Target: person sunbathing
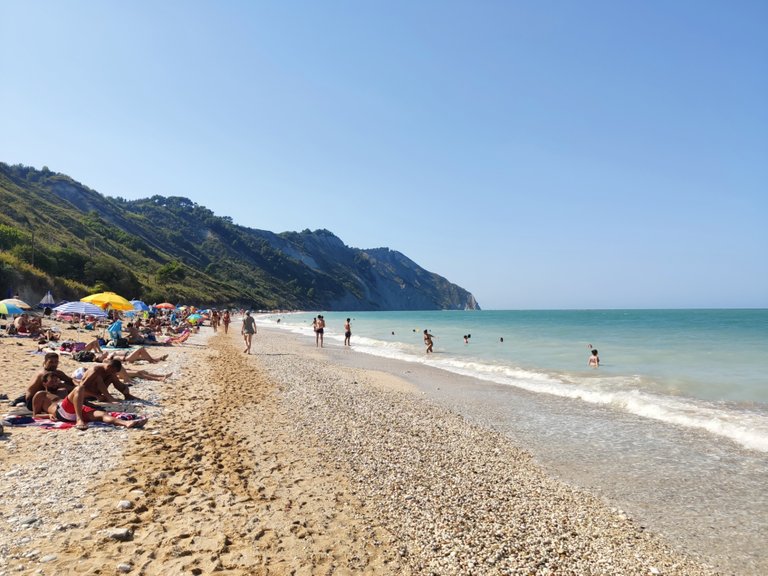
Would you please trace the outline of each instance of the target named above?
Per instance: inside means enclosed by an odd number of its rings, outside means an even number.
[[[128,385],[121,382],[117,375],[122,370],[122,362],[117,359],[112,359],[107,362],[97,364],[88,368],[85,373],[78,387],[85,387],[85,392],[90,396],[94,396],[100,400],[111,402],[116,402],[116,399],[109,394],[108,389],[109,384],[111,384],[124,395],[126,400],[138,399],[130,393]]]
[[[60,400],[45,393],[38,393],[35,397],[36,402],[33,416],[39,410],[46,412],[52,420],[57,420],[62,422],[75,423],[78,430],[87,430],[89,422],[99,422],[127,428],[139,428],[146,424],[147,418],[142,416],[131,419],[114,416],[108,412],[94,408],[85,404],[85,399],[89,394],[85,380],[73,390],[64,398]]]
[[[124,367],[118,375],[124,383],[135,378],[146,380],[161,381],[165,382],[173,374],[172,372],[165,374],[156,374],[143,370],[131,370]]]
[[[106,351],[101,348],[97,338],[84,347],[81,352],[91,352],[92,356],[86,356],[91,360],[82,360],[80,361],[101,362],[105,362],[114,359],[120,360],[122,362],[131,362],[146,361],[152,363],[157,363],[167,360],[168,354],[163,355],[157,358],[152,357],[146,348],[142,347],[135,350],[122,353],[111,351]]]
[[[165,344],[180,344],[186,341],[189,337],[191,333],[189,330],[187,330],[176,336],[170,336],[165,340]]]
[[[66,374],[58,369],[59,363],[59,355],[54,352],[50,352],[44,355],[43,369],[34,375],[24,394],[15,400],[12,404],[16,405],[22,402],[30,410],[32,410],[32,401],[35,394],[41,391],[55,392],[50,387],[45,385],[44,380],[48,373],[54,373],[57,379],[58,387],[56,390],[61,390],[64,395],[75,387],[74,381]]]

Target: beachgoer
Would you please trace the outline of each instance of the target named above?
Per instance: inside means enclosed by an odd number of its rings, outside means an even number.
[[[245,346],[244,353],[250,354],[251,347],[253,335],[256,333],[256,327],[254,318],[251,316],[251,312],[247,311],[243,320],[241,332],[244,338]]]
[[[129,322],[126,327],[127,331],[127,339],[129,344],[143,344],[145,340],[144,336],[139,329],[139,325]]]
[[[85,378],[82,383],[59,402],[50,404],[47,410],[51,418],[64,422],[75,422],[77,430],[87,430],[89,422],[97,421],[118,426],[129,428],[140,427],[146,424],[147,418],[142,416],[135,419],[122,419],[102,410],[98,410],[84,403],[86,397],[91,393]],[[116,375],[117,372],[111,372],[114,368],[111,365],[108,369],[112,375]]]
[[[36,393],[41,391],[45,391],[44,378],[47,373],[52,372],[56,375],[59,382],[61,390],[65,394],[72,390],[75,386],[74,381],[66,374],[58,369],[59,361],[59,355],[53,351],[44,355],[43,370],[37,373],[32,379],[26,390],[24,395],[14,400],[14,405],[24,402],[25,406],[30,410],[32,409],[32,400]]]
[[[426,348],[426,353],[433,353],[433,340],[434,336],[429,333],[427,329],[424,329],[423,334],[424,341]]]
[[[464,339],[464,343],[467,344],[469,343],[469,339],[468,335],[464,335],[463,337]]]
[[[592,349],[591,354],[588,361],[588,366],[594,368],[598,368],[600,364],[600,360],[598,354],[598,350],[596,349]]]
[[[315,329],[316,337],[316,346],[323,347],[324,331],[325,323],[324,319],[322,315],[318,315],[316,319]]]
[[[142,370],[131,370],[124,367],[117,376],[125,383],[135,378],[154,381],[161,381],[165,382],[173,374],[172,372],[165,374],[157,374]]]
[[[35,392],[28,407],[33,413],[33,418],[39,414],[45,413],[50,403],[62,400],[74,388],[70,387],[65,387],[57,372],[53,371],[49,371],[44,373],[42,380],[43,389]]]
[[[351,322],[350,318],[347,318],[345,323],[344,326],[344,333],[345,337],[344,344],[346,346],[351,346],[350,342],[351,334],[352,336],[351,329]]]
[[[122,368],[122,362],[116,359],[112,359],[107,362],[94,365],[88,368],[79,386],[85,386],[89,394],[107,402],[116,402],[116,399],[109,394],[108,389],[110,383],[125,396],[125,400],[138,399],[130,393],[129,386],[119,380],[118,375]]]
[[[228,327],[231,321],[231,317],[228,309],[223,312],[222,318],[222,322],[224,329],[225,334],[229,333],[228,332]]]

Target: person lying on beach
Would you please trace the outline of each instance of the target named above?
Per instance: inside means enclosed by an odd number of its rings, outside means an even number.
[[[126,383],[130,380],[137,378],[145,380],[160,381],[165,381],[174,374],[172,372],[165,374],[157,374],[142,370],[131,370],[124,367],[117,376],[125,383]]]
[[[176,336],[171,336],[166,339],[165,342],[166,345],[176,344],[180,344],[186,341],[189,337],[191,333],[189,330],[187,330]]]
[[[57,420],[63,422],[76,423],[77,430],[87,430],[89,422],[96,421],[128,428],[141,427],[147,423],[147,417],[138,417],[134,419],[125,419],[113,416],[108,412],[94,408],[85,404],[85,398],[90,394],[84,379],[83,383],[79,385],[64,398],[59,401],[54,397],[46,395],[36,395],[39,405],[34,407],[44,410],[52,420]]]
[[[114,359],[120,360],[122,362],[129,363],[141,361],[146,361],[153,364],[161,362],[167,359],[168,353],[157,358],[152,357],[146,348],[140,348],[132,351],[128,351],[121,354],[113,351],[109,351],[91,352],[87,348],[73,355],[73,359],[83,362],[105,362]]]
[[[51,373],[55,374],[60,387],[65,395],[75,387],[75,382],[66,374],[58,369],[59,363],[59,355],[53,351],[44,355],[43,369],[34,375],[24,394],[15,400],[12,404],[16,405],[22,402],[30,410],[32,410],[32,400],[36,393],[47,389],[44,383],[44,379],[47,373]],[[54,390],[48,390],[50,393]]]

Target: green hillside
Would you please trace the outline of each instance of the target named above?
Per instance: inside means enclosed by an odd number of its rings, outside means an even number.
[[[103,196],[65,175],[47,170],[0,163],[0,289],[3,295],[19,290],[41,295],[51,289],[57,298],[76,299],[92,291],[111,290],[128,297],[153,302],[168,301],[223,306],[244,306],[259,309],[461,309],[478,307],[472,295],[438,275],[427,272],[399,253],[387,249],[361,250],[346,246],[328,230],[276,233],[242,227],[183,197],[154,197],[132,201]]]

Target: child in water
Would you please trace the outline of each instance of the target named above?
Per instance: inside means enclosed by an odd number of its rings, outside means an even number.
[[[592,349],[591,354],[588,361],[588,366],[594,368],[598,368],[600,363],[600,360],[598,354],[598,350],[596,349]]]

